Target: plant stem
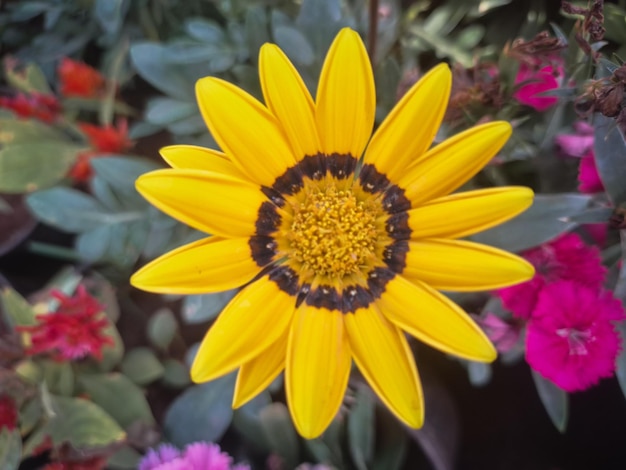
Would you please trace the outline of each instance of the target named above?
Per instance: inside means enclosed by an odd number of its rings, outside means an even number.
[[[373,65],[374,59],[375,54],[378,29],[378,14],[379,0],[369,0],[369,20],[368,43],[368,53],[370,60]]]
[[[41,242],[31,242],[27,245],[27,249],[32,253],[66,261],[75,262],[81,260],[75,250],[68,248]]]

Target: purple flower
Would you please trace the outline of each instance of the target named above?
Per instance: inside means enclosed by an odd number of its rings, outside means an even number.
[[[138,470],[249,470],[249,466],[242,464],[232,465],[232,458],[226,453],[222,452],[219,446],[213,443],[197,442],[186,446],[182,452],[168,444],[163,444],[156,450],[149,450],[142,460],[139,465]]]

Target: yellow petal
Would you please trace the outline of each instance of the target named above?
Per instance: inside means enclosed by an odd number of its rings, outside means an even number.
[[[311,439],[319,436],[328,426],[338,411],[343,398],[349,376],[351,361],[350,348],[341,312],[320,309],[303,304],[296,312],[290,333],[287,351],[285,380],[288,405],[297,430],[304,438]]]
[[[438,290],[469,291],[496,289],[527,281],[534,276],[534,267],[522,258],[501,250],[477,243],[457,240],[434,239],[409,243],[409,251],[406,256],[406,267],[401,274],[410,281],[421,281]]]
[[[423,396],[414,359],[404,334],[384,317],[375,306],[368,309],[361,309],[345,315],[345,322],[355,363],[370,385],[392,412],[402,421],[412,428],[419,428],[423,423],[424,411]]]
[[[215,140],[233,163],[254,182],[271,187],[276,178],[284,173],[286,169],[294,165],[296,161],[277,119],[260,103],[246,92],[227,82],[213,77],[199,79],[196,85],[196,93],[201,112]]]
[[[259,208],[267,199],[257,186],[237,178],[230,176],[196,170],[182,170],[168,169],[154,171],[140,176],[136,182],[136,188],[149,202],[170,216],[199,230],[228,237],[245,237],[253,234]]]
[[[259,58],[259,70],[263,93],[267,106],[280,122],[297,159],[301,159],[304,155],[315,155],[320,151],[320,147],[315,120],[315,109],[313,99],[297,71],[286,56],[276,45],[266,44],[261,47]]]
[[[533,202],[533,192],[529,188],[521,187],[498,187],[454,194],[436,199],[420,207],[408,211],[409,219],[409,225],[412,231],[411,238],[415,240],[422,238],[459,238],[479,232],[500,224],[514,217],[528,208]]]
[[[196,382],[208,381],[226,374],[248,362],[272,345],[285,333],[292,318],[295,306],[295,298],[281,290],[266,275],[243,289],[224,309],[203,339],[191,368],[191,378]]]
[[[400,276],[395,276],[386,286],[385,290],[381,297],[376,301],[382,312],[388,319],[399,327],[420,340],[442,351],[467,359],[485,362],[493,361],[496,357],[496,351],[485,334],[460,307],[441,294],[421,282],[411,282]]]
[[[238,408],[242,406],[252,399],[270,385],[273,380],[278,376],[285,366],[285,362],[287,343],[287,333],[267,349],[251,360],[242,365],[238,373],[234,393],[232,408]]]
[[[219,151],[203,147],[188,145],[172,145],[160,149],[159,151],[164,160],[173,168],[178,169],[194,169],[214,172],[224,174],[242,179],[247,179],[229,160],[225,154]]]
[[[152,292],[175,294],[193,294],[218,292],[238,287],[250,281],[260,272],[260,268],[252,258],[247,238],[225,239],[217,237],[210,237],[186,245],[165,254],[143,267],[132,276],[131,282],[135,287]]]
[[[440,64],[423,76],[402,98],[396,105],[377,130],[368,146],[364,159],[365,163],[373,163],[379,172],[385,173],[391,181],[397,181],[404,173],[409,165],[421,157],[431,145],[445,113],[451,88],[452,76],[448,64]]]
[[[317,94],[316,119],[323,151],[327,154],[337,153],[342,154],[349,154],[357,158],[360,157],[371,135],[374,122],[375,108],[375,90],[372,70],[367,53],[358,33],[348,28],[344,28],[339,33],[330,47],[322,69]]]
[[[448,194],[462,185],[482,169],[496,154],[507,141],[511,133],[511,126],[508,122],[497,121],[473,127],[448,139],[431,149],[414,165],[404,171],[402,177],[399,181],[399,186],[405,189],[405,195],[415,208],[426,201]]]

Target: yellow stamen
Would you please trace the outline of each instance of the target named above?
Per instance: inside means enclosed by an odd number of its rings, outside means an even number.
[[[289,245],[291,249],[291,256],[318,275],[339,278],[355,273],[369,264],[368,260],[375,256],[377,241],[380,235],[380,224],[375,223],[380,211],[380,205],[370,200],[359,200],[350,189],[338,189],[334,184],[306,188],[304,198],[294,209],[294,214],[288,236]]]

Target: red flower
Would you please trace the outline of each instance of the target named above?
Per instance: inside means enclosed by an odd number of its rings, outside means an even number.
[[[90,162],[91,159],[98,156],[103,153],[122,153],[132,147],[133,142],[128,139],[128,126],[126,120],[122,119],[118,122],[117,127],[109,125],[102,127],[87,123],[78,123],[79,127],[88,138],[93,150],[82,152],[78,155],[77,161],[68,175],[77,181],[86,181],[91,177],[92,173]]]
[[[56,118],[60,110],[59,104],[56,98],[52,95],[38,94],[35,93],[28,95],[19,92],[17,95],[10,97],[0,97],[0,108],[6,108],[12,110],[18,117],[25,118],[35,118],[47,123],[53,122]]]
[[[541,246],[527,251],[521,254],[536,268],[536,274],[530,281],[499,290],[498,294],[502,300],[504,306],[519,318],[528,319],[532,316],[541,290],[548,284],[562,280],[571,280],[587,285],[595,290],[600,289],[604,281],[606,270],[602,263],[599,251],[596,247],[586,245],[576,233],[568,233]]]
[[[621,339],[612,322],[622,320],[624,316],[622,304],[609,292],[602,292],[579,283],[568,281],[558,281],[547,286],[542,290],[532,318],[528,325],[526,343],[526,360],[532,368],[564,390],[569,391],[584,390],[597,383],[600,378],[613,376],[616,358],[621,348]]]
[[[14,400],[8,395],[4,394],[0,396],[0,432],[6,427],[10,432],[16,427],[18,418],[16,406]]]
[[[60,81],[60,94],[66,97],[72,97],[70,96],[89,98],[98,96],[104,87],[105,81],[103,76],[95,69],[84,63],[67,58],[63,58],[60,63],[57,69],[57,73]]]
[[[85,288],[81,284],[78,288],[76,296],[69,297],[55,290],[51,295],[61,303],[56,312],[37,316],[38,325],[18,327],[18,331],[31,333],[31,344],[26,351],[27,355],[48,354],[55,360],[60,361],[73,360],[91,356],[101,360],[102,354],[102,348],[106,345],[114,345],[113,340],[103,334],[103,330],[108,324],[107,319],[98,316],[104,309],[97,301],[86,292]]]

